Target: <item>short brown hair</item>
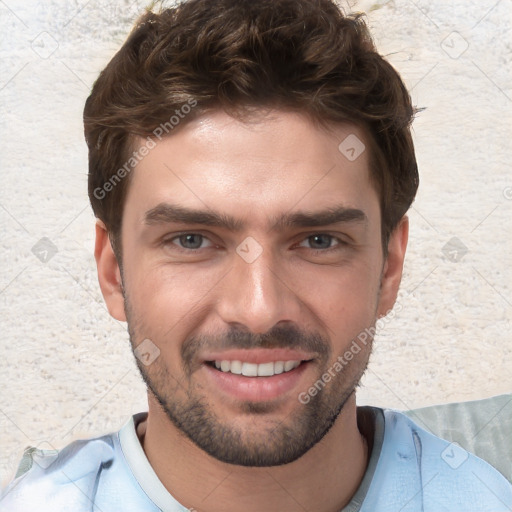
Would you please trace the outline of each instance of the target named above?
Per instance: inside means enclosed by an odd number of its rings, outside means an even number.
[[[165,127],[168,134],[175,125],[168,121],[188,105],[187,116],[180,116],[180,125],[211,109],[223,109],[234,117],[250,114],[251,110],[280,108],[304,113],[323,124],[351,122],[361,126],[369,140],[371,176],[380,197],[382,220],[382,239],[385,252],[390,234],[411,205],[417,190],[419,179],[410,128],[415,112],[409,95],[398,73],[376,50],[361,14],[345,15],[332,0],[188,0],[158,13],[148,11],[138,21],[128,39],[99,76],[85,105],[84,114],[85,135],[89,150],[89,196],[95,215],[105,223],[118,257],[121,255],[119,239],[130,168],[126,163],[132,157],[133,143],[137,136],[147,137],[149,143],[159,126]]]

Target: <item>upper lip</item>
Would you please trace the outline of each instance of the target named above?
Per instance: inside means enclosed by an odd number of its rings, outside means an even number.
[[[203,362],[220,361],[226,360],[229,361],[239,361],[257,364],[261,364],[278,361],[309,361],[315,357],[310,353],[287,349],[232,349],[227,351],[205,353],[202,357]]]

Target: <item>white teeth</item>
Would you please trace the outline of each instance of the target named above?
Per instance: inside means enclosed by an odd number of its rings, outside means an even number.
[[[274,374],[279,374],[283,373],[284,369],[284,362],[282,361],[278,361],[274,363]]]
[[[274,375],[274,364],[275,363],[271,362],[270,363],[260,364],[258,366],[258,376],[270,376]]]
[[[296,361],[286,361],[284,364],[284,370],[285,372],[289,371],[293,369],[297,366],[296,363]]]
[[[259,365],[245,362],[242,365],[242,375],[247,376],[253,377],[258,375],[258,366]]]
[[[237,360],[232,361],[224,360],[214,360],[215,367],[223,372],[228,372],[239,375],[243,375],[249,377],[254,377],[258,376],[263,377],[271,376],[290,371],[296,368],[300,365],[301,361],[280,361],[258,364],[244,362]]]
[[[243,366],[241,362],[242,361],[231,361],[231,363],[229,371],[234,374],[242,374],[242,370]]]

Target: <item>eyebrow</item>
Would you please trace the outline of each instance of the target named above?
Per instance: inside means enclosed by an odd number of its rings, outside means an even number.
[[[154,225],[171,223],[196,224],[222,228],[236,232],[242,231],[246,226],[245,222],[228,215],[211,211],[193,209],[167,203],[161,203],[144,214],[144,223],[149,226]],[[273,219],[271,230],[276,231],[285,228],[302,228],[317,227],[341,223],[367,223],[368,219],[365,213],[359,209],[337,206],[318,211],[301,211],[283,214]]]
[[[244,228],[243,223],[228,215],[213,212],[186,208],[186,207],[165,203],[161,203],[145,213],[144,219],[145,225],[150,225],[170,223],[199,224],[215,227],[221,227],[233,231],[240,231]]]
[[[272,227],[272,230],[278,230],[287,227],[298,227],[302,228],[315,227],[341,223],[367,223],[368,219],[366,215],[361,209],[349,208],[342,206],[330,208],[317,212],[311,211],[305,212],[301,211],[290,214],[284,214],[277,219]]]

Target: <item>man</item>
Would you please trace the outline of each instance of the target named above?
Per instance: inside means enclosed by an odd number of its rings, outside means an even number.
[[[95,255],[101,289],[111,315],[127,324],[137,363],[148,389],[149,412],[136,415],[120,432],[92,440],[78,441],[53,454],[28,449],[16,478],[4,494],[0,510],[97,511],[318,511],[512,511],[512,487],[494,468],[474,456],[464,453],[464,462],[455,468],[442,458],[451,445],[420,428],[400,413],[368,407],[356,408],[355,391],[369,361],[374,323],[392,309],[398,292],[408,236],[407,212],[419,184],[410,128],[414,110],[400,77],[377,53],[360,16],[344,16],[331,0],[190,0],[175,8],[144,14],[121,50],[99,76],[84,110],[85,133],[89,149],[89,196],[97,218]]]

